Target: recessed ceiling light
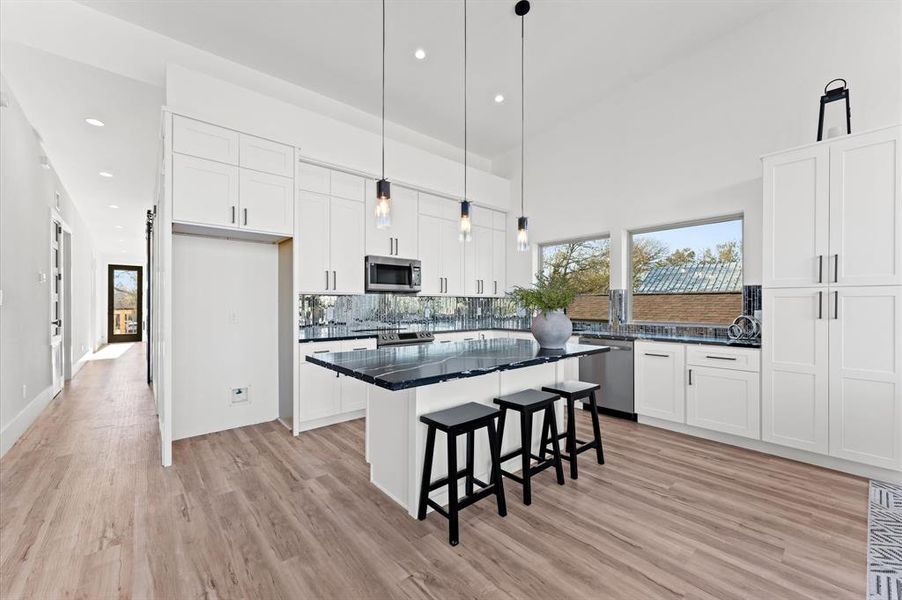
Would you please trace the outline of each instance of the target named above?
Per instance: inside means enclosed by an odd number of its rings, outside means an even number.
[[[118,242],[123,243],[121,242],[125,242],[125,240],[123,239],[118,239]]]
[[[504,97],[503,95],[499,93],[494,96],[494,102],[499,104],[504,102]]]
[[[85,121],[86,123],[95,127],[102,127],[106,124],[105,123],[97,119],[93,118],[86,118]]]
[[[105,171],[98,172],[101,177],[108,178],[112,178],[113,176],[113,174],[109,172]]]
[[[113,204],[108,205],[108,207],[112,209],[118,209],[119,207],[120,206]]]
[[[414,55],[416,59],[420,60],[424,60],[426,57],[426,53],[424,49],[422,48],[417,48],[415,51]]]
[[[115,229],[123,229],[123,226],[121,225],[114,225]]]

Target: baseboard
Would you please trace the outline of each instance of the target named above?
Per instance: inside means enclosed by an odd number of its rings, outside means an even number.
[[[85,352],[78,360],[73,363],[72,367],[72,371],[71,375],[70,380],[73,379],[89,360],[93,354],[92,352]]]
[[[307,421],[303,421],[299,424],[298,433],[302,432],[361,418],[366,416],[366,409],[360,409],[358,410],[331,416]]]
[[[3,456],[25,432],[47,406],[53,398],[53,386],[51,385],[42,391],[25,406],[0,432],[0,456]]]
[[[870,479],[895,483],[902,483],[902,473],[887,469],[863,464],[847,460],[791,448],[768,442],[740,437],[683,424],[640,415],[638,419],[639,423],[747,449],[777,456]]]

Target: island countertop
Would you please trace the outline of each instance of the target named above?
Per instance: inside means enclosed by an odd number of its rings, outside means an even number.
[[[454,379],[473,377],[493,372],[516,369],[609,351],[609,347],[574,344],[568,344],[562,349],[541,349],[535,341],[512,339],[490,339],[442,344],[427,344],[336,353],[313,354],[306,357],[308,362],[392,391],[433,384]]]

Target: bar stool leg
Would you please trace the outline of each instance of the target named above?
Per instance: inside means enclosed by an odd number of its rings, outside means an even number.
[[[425,452],[418,509],[418,519],[423,521],[426,517],[427,507],[427,501],[429,494],[429,489],[431,482],[431,476],[435,439],[435,429],[432,425],[427,425],[427,435]]]
[[[469,431],[466,435],[466,468],[465,491],[468,496],[474,493],[474,431]]]
[[[531,460],[532,428],[533,414],[529,411],[525,410],[521,412],[521,448],[522,468],[523,490],[523,501],[525,505],[531,505]]]
[[[497,434],[498,448],[498,452],[500,457],[503,447],[503,438],[505,427],[506,411],[508,410],[504,407],[501,407],[498,422]],[[490,476],[490,484],[495,481],[494,471]],[[500,476],[500,462],[499,465],[499,478]]]
[[[546,416],[545,418],[550,430],[551,436],[552,452],[557,480],[558,485],[564,485],[564,477],[558,437],[558,433],[556,421],[556,416],[554,410],[554,403],[545,409]],[[542,443],[545,444],[545,438],[543,438]]]
[[[547,440],[549,428],[549,422],[546,410],[546,415],[543,421],[542,429],[540,439],[540,445],[539,454],[540,460],[545,460],[547,452]]]
[[[458,500],[457,469],[457,452],[456,435],[449,432],[446,434],[447,439],[448,491],[448,508],[449,530],[449,541],[450,545],[454,546],[458,545],[459,541]]]
[[[592,391],[590,395],[590,408],[594,437],[596,448],[597,460],[598,464],[604,464],[604,457],[602,441],[600,430],[598,411],[595,391]]]
[[[488,432],[491,460],[491,479],[495,488],[496,501],[499,515],[503,517],[507,515],[506,503],[503,488],[503,478],[500,471],[500,443],[499,438],[496,434],[494,421],[488,422]]]
[[[567,398],[567,405],[566,446],[569,457],[570,471],[570,475],[571,479],[578,479],[578,474],[576,444],[575,403],[572,398]]]

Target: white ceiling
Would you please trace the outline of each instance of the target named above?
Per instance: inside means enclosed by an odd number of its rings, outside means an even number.
[[[315,91],[376,115],[380,110],[381,3],[377,0],[213,0],[157,1],[81,0],[83,4],[175,39]],[[527,21],[527,134],[541,130],[581,108],[594,103],[700,45],[725,34],[774,5],[773,1],[723,0],[670,1],[534,0]],[[463,0],[388,0],[387,5],[387,119],[450,144],[462,146]],[[491,159],[519,145],[520,20],[513,12],[514,0],[470,0],[468,5],[469,47],[470,148],[474,153]],[[417,61],[412,54],[420,46],[427,51],[427,60]],[[492,101],[497,92],[507,98],[501,106]]]

